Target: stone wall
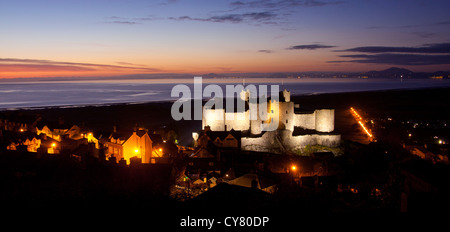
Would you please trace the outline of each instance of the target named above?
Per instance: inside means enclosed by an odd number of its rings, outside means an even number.
[[[334,129],[334,122],[335,110],[333,109],[322,109],[318,110],[315,110],[315,130],[316,130],[320,132],[332,132]]]
[[[320,110],[316,110],[312,113],[305,113],[295,114],[294,118],[295,124],[295,126],[306,129],[319,131],[320,132],[330,132],[334,131],[335,110],[333,109],[318,109]]]
[[[225,129],[225,123],[224,116],[225,118],[225,113],[224,109],[207,109],[203,111],[202,120],[202,129],[206,128],[204,127],[206,126],[210,126],[211,131],[224,131]]]
[[[226,131],[230,131],[233,129],[237,131],[245,131],[250,129],[250,119],[249,114],[250,116],[250,111],[246,111],[244,112],[228,113],[230,112],[225,113],[225,129]]]
[[[307,145],[320,145],[330,147],[336,147],[340,145],[341,136],[332,134],[323,135],[319,134],[311,134],[295,136],[292,136],[292,132],[288,130],[278,130],[264,133],[261,137],[253,138],[245,137],[241,138],[241,149],[246,151],[269,152],[273,153],[294,152],[301,150]]]
[[[316,126],[315,119],[315,112],[313,113],[307,113],[295,114],[294,117],[295,122],[295,126],[306,129],[314,130]]]
[[[272,131],[274,132],[268,132],[264,133],[261,137],[252,138],[248,137],[242,137],[241,140],[241,150],[246,151],[267,152],[276,153],[280,153],[282,148],[277,140],[277,131]]]

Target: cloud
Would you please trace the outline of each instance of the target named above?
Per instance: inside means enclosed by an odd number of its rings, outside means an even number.
[[[163,19],[163,18],[152,15],[148,15],[150,16],[135,18],[133,18],[133,20],[140,21],[152,21],[159,20]]]
[[[274,1],[270,0],[259,0],[257,1],[235,1],[230,3],[230,6],[235,7],[235,9],[248,8],[254,9],[256,8],[273,9],[277,9],[297,7],[320,7],[324,6],[340,4],[345,1],[330,1],[308,0],[278,0]]]
[[[342,50],[337,50],[334,52],[348,52],[361,53],[359,54],[352,54],[340,55],[341,58],[350,58],[351,60],[332,61],[328,61],[328,63],[345,63],[347,62],[354,63],[388,64],[393,65],[437,65],[450,64],[450,43],[444,43],[424,44],[416,47],[406,47],[400,46],[396,47],[388,46],[368,46],[358,47]]]
[[[117,21],[110,21],[105,23],[116,24],[125,24],[130,25],[141,24],[141,23],[133,21],[121,21],[115,20]]]
[[[132,25],[141,24],[146,21],[151,21],[160,20],[164,18],[153,16],[155,15],[150,15],[143,17],[125,18],[126,17],[113,16],[105,17],[105,21],[106,20],[104,23],[109,24],[115,24]]]
[[[110,24],[117,24],[130,25],[141,24],[138,22],[135,21],[137,20],[130,20],[130,19],[117,16],[108,16],[110,17],[105,17],[105,19],[108,20],[103,23]]]
[[[429,38],[437,35],[436,33],[428,32],[418,31],[416,32],[412,32],[411,34],[418,36],[422,38]]]
[[[436,22],[432,25],[442,25],[447,26],[445,25],[450,25],[450,21],[438,21],[440,22]]]
[[[116,64],[128,66],[138,66],[145,67],[145,65],[131,63],[127,62],[118,61],[114,63],[116,63]]]
[[[401,28],[413,28],[422,27],[439,26],[445,26],[450,25],[450,21],[437,21],[439,22],[435,22],[426,24],[419,24],[405,25],[399,27]]]
[[[366,54],[348,55],[344,55],[338,56],[344,58],[353,58],[352,60],[342,61],[328,61],[328,63],[363,63],[380,64],[403,65],[409,65],[413,66],[422,65],[435,65],[450,64],[450,55],[436,55],[414,54],[404,54],[386,53],[381,54]]]
[[[130,65],[123,64],[125,65],[111,65],[88,63],[65,62],[46,60],[24,59],[6,58],[0,58],[0,66],[2,71],[43,71],[74,71],[78,72],[87,71],[127,71],[150,72],[157,72],[162,70],[146,67],[138,67]]]
[[[217,15],[205,18],[196,18],[188,16],[173,17],[169,17],[168,19],[173,20],[177,20],[181,21],[188,20],[192,21],[215,22],[223,23],[225,22],[236,23],[247,22],[251,21],[266,22],[270,20],[275,19],[277,15],[271,12],[265,11],[267,12],[254,12],[235,14],[227,14]]]
[[[25,63],[17,64],[12,64],[0,63],[0,68],[2,71],[0,72],[38,72],[59,71],[57,72],[63,71],[78,72],[95,71],[96,69],[85,67],[66,65],[41,64],[29,64]]]
[[[136,24],[140,24],[144,21],[163,19],[181,21],[199,21],[204,22],[227,23],[271,24],[275,25],[286,24],[286,16],[292,14],[292,9],[296,7],[315,7],[339,4],[344,2],[342,1],[305,0],[261,0],[255,1],[233,1],[228,4],[228,8],[223,9],[219,11],[210,11],[207,17],[201,17],[189,15],[179,15],[175,16],[158,18],[153,16],[146,17],[124,18],[116,16],[106,17],[107,21],[106,23],[135,25]],[[167,5],[178,2],[169,0],[159,4],[160,5]]]
[[[271,50],[258,50],[258,52],[263,53],[272,53],[275,51]]]
[[[450,53],[450,43],[439,43],[435,44],[425,44],[419,47],[399,47],[377,46],[371,46],[357,47],[344,50],[338,50],[335,52],[351,52],[374,53]]]
[[[407,25],[391,26],[371,26],[365,28],[367,29],[381,29],[394,28],[407,29],[411,29],[427,27],[446,26],[450,25],[450,21],[436,21],[438,22],[434,22],[425,24],[411,24]]]
[[[300,45],[292,46],[286,49],[291,50],[314,50],[319,49],[332,48],[337,46],[326,45],[316,44],[310,44],[308,45]]]

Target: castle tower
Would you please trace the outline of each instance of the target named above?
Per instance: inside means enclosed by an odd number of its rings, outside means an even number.
[[[243,90],[240,92],[240,96],[241,100],[246,101],[248,101],[250,96],[250,90],[246,89],[248,90]]]
[[[290,102],[290,91],[287,91],[285,88],[283,91],[283,96],[285,100],[285,102]]]
[[[261,125],[262,121],[258,112],[259,112],[259,109],[260,105],[255,103],[250,103],[250,107],[253,108],[254,108],[254,113],[257,115],[253,116],[253,117],[256,117],[256,120],[250,120],[250,130],[251,134],[256,135],[258,135],[262,133],[261,129]],[[251,114],[250,117],[252,117],[252,116]]]

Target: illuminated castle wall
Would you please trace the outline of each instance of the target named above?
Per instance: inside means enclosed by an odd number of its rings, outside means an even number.
[[[319,132],[332,132],[334,129],[334,109],[318,109],[311,113],[294,113],[295,103],[290,101],[290,92],[286,90],[283,91],[284,102],[278,102],[278,108],[273,104],[268,103],[267,110],[269,117],[279,117],[279,124],[278,129],[284,129],[292,131],[297,127],[311,130],[315,130]],[[253,135],[261,134],[260,125],[265,122],[260,119],[259,113],[257,116],[257,120],[250,120],[250,110],[246,110],[245,112],[226,112],[225,109],[205,109],[204,112],[202,122],[202,130],[205,126],[209,126],[212,131],[231,131],[232,129],[240,131],[250,130]],[[241,92],[241,99],[246,101],[250,105],[255,105],[255,103],[248,102],[249,96],[249,92]],[[259,110],[259,104],[256,104],[255,108]]]
[[[334,131],[334,121],[335,109],[320,109],[309,112],[294,113],[294,109],[299,108],[298,104],[290,101],[290,92],[286,90],[281,92],[279,104],[273,104],[272,99],[267,105],[267,112],[269,120],[274,118],[278,118],[279,122],[277,130],[263,133],[261,130],[261,124],[268,123],[260,118],[259,113],[256,120],[251,120],[250,109],[243,112],[228,112],[224,109],[203,109],[202,129],[209,125],[211,131],[229,131],[233,130],[240,131],[249,131],[252,137],[242,137],[241,142],[241,149],[245,150],[270,152],[288,150],[294,151],[303,148],[309,144],[333,147],[338,146],[340,142],[340,135],[329,133]],[[249,102],[250,91],[242,91],[239,97],[248,104],[250,108],[254,107],[258,113],[260,104]],[[296,127],[308,132],[301,135],[292,136]]]

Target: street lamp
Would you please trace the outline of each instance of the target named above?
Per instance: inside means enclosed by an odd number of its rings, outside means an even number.
[[[297,168],[295,165],[292,165],[291,168],[291,170],[295,172]]]
[[[298,167],[294,164],[293,163],[290,167],[290,172],[292,180],[292,182],[293,180],[295,184],[297,176],[297,171]]]

